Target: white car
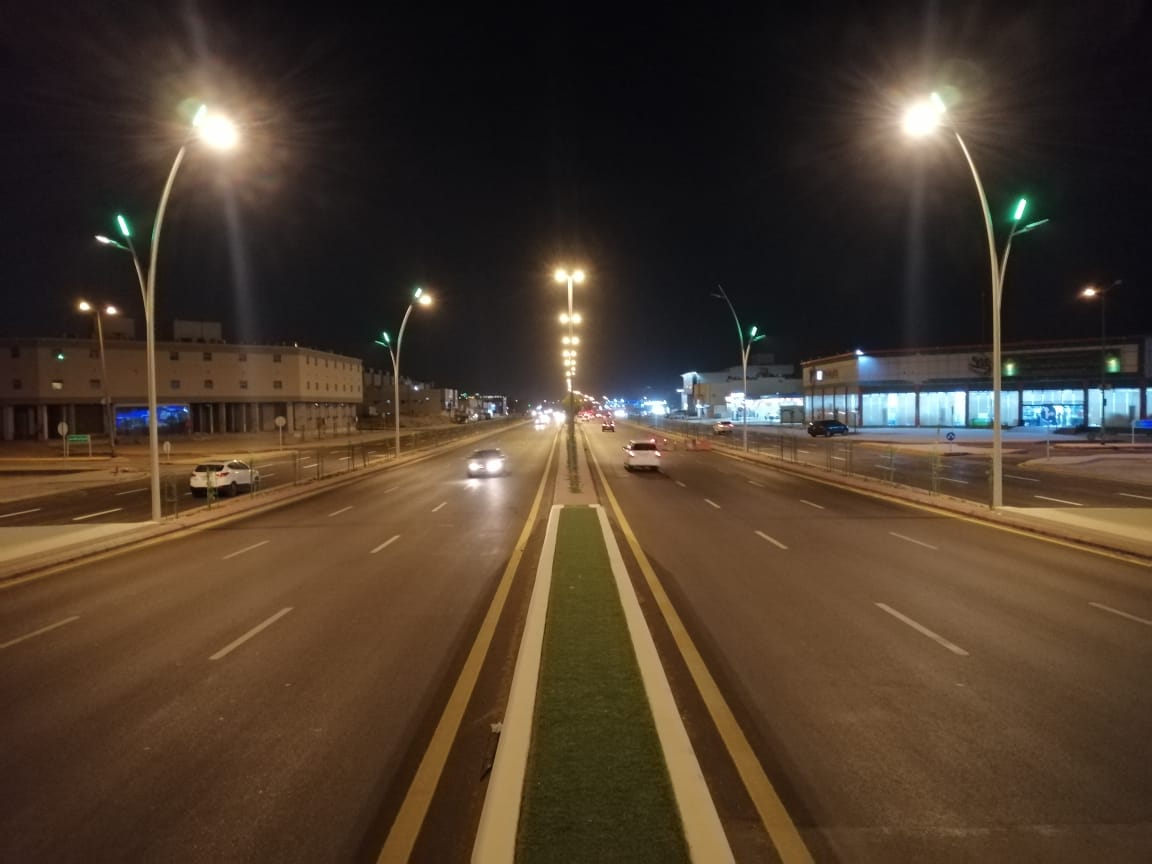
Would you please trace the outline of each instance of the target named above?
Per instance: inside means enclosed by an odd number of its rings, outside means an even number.
[[[259,485],[259,473],[257,469],[242,461],[233,459],[201,463],[194,468],[189,480],[190,490],[194,496],[203,497],[212,489],[218,497],[233,496],[240,492],[248,492]]]
[[[624,449],[625,457],[625,469],[629,471],[642,469],[659,471],[661,467],[661,454],[654,439],[646,441],[630,441]]]
[[[467,463],[468,477],[489,476],[496,476],[503,475],[506,470],[506,456],[499,448],[488,448],[474,451],[470,456]]]

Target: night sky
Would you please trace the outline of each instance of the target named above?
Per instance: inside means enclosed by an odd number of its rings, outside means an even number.
[[[399,327],[413,285],[426,285],[438,302],[413,313],[404,338],[402,373],[443,386],[536,400],[563,393],[559,315],[567,294],[551,277],[556,265],[584,266],[590,278],[575,294],[584,321],[577,387],[610,396],[673,395],[681,373],[740,364],[735,323],[715,288],[722,284],[746,326],[757,324],[779,363],[853,350],[974,344],[991,339],[988,249],[975,184],[954,136],[914,142],[901,132],[902,108],[916,96],[945,87],[957,100],[950,114],[973,154],[1004,244],[1009,210],[1022,193],[1034,203],[1026,218],[1052,221],[1013,243],[1004,296],[1003,341],[1100,337],[1100,307],[1075,298],[1083,284],[1123,282],[1108,296],[1106,327],[1112,335],[1152,334],[1152,269],[1148,264],[1152,162],[1152,27],[1141,2],[815,2],[800,4],[650,4],[468,4],[464,13],[436,4],[379,3],[372,12],[342,2],[294,5],[256,2],[4,2],[0,16],[0,216],[2,228],[0,336],[87,335],[87,321],[72,311],[78,296],[117,303],[144,325],[131,259],[92,241],[121,210],[135,222],[142,250],[193,99],[224,109],[241,125],[243,148],[225,157],[192,144],[173,190],[160,245],[157,321],[163,339],[173,318],[222,322],[228,342],[291,343],[350,354],[377,368],[390,363],[374,336]]]

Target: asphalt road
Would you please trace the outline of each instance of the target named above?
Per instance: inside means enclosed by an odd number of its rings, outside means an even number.
[[[910,507],[706,453],[671,450],[659,474],[626,473],[618,451],[629,430],[590,436],[592,447],[629,522],[748,731],[760,758],[817,860],[856,862],[954,861],[1143,862],[1152,858],[1152,775],[1144,752],[1152,730],[1152,695],[1146,681],[1152,658],[1152,590],[1145,567]]]
[[[523,427],[499,438],[511,458],[507,477],[468,480],[463,459],[470,446],[432,456],[267,512],[94,561],[44,579],[6,585],[0,596],[0,852],[0,861],[339,862],[371,858],[410,747],[440,710],[443,695],[529,512],[553,438]]]

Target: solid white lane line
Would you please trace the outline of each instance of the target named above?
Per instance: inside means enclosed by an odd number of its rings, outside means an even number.
[[[115,492],[116,496],[121,496],[139,493],[149,491],[148,487],[142,487],[142,488],[127,490],[120,492],[116,493]]]
[[[329,517],[333,517],[353,509],[353,505],[350,505],[328,514]]]
[[[0,643],[0,650],[7,648],[56,629],[60,627],[78,620],[80,616],[72,616],[55,623],[41,628],[6,642]]]
[[[124,508],[119,507],[93,513],[75,517],[70,521],[81,521],[92,518],[113,513],[120,512]]]
[[[269,540],[263,540],[224,556],[221,560],[227,560],[253,550],[269,543]]]
[[[939,479],[949,482],[967,485],[970,481],[959,479],[941,476]]]
[[[41,508],[33,508],[24,510],[17,511],[0,515],[0,519],[2,519],[39,512],[40,512]]]
[[[923,547],[936,551],[938,551],[938,547],[915,539],[899,533],[890,531],[888,533],[892,536]]]
[[[764,488],[765,484],[762,483],[755,480],[748,479],[746,482],[751,485],[761,488]]]
[[[1152,496],[1141,495],[1133,493],[1120,492],[1115,494],[1119,496],[1152,501]]]
[[[285,607],[229,644],[208,659],[215,661],[224,657],[238,647],[258,634],[284,616],[293,610],[293,607]]]
[[[432,509],[433,513],[437,512],[444,507],[445,507],[447,502],[442,502]]]
[[[1080,507],[1084,505],[1082,503],[1039,495],[1034,495],[1035,498],[1056,503]]]
[[[399,539],[401,535],[395,535],[371,550],[369,554],[375,554],[393,543]]]
[[[1030,482],[1040,482],[1039,478],[1021,476],[1019,475],[1005,474],[1004,476],[1007,478],[1023,481]]]
[[[1152,626],[1152,620],[1142,618],[1106,605],[1090,601],[1088,605],[1093,607],[1113,614],[1148,626]]]
[[[676,480],[675,483],[682,488],[686,488],[686,484],[682,481]]]
[[[801,503],[817,509],[825,509],[822,505],[803,499],[798,499]]]
[[[968,652],[951,642],[889,606],[883,603],[876,602],[876,606],[944,647],[948,650],[960,656],[969,656]]]
[[[704,498],[704,501],[714,508],[717,509],[721,509],[720,505],[708,498]]]
[[[787,546],[774,538],[761,531],[757,530],[754,532],[762,538],[783,550],[788,550]]]

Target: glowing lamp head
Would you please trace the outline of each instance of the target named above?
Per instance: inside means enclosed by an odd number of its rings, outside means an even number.
[[[937,93],[933,93],[929,99],[914,104],[905,112],[903,126],[906,133],[914,137],[922,137],[932,133],[941,124],[941,118],[946,110],[943,101]]]

